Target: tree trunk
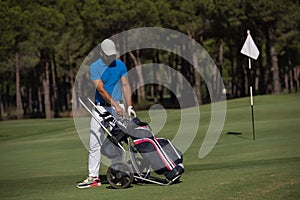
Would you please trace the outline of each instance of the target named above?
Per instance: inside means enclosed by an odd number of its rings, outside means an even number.
[[[193,103],[198,103],[199,105],[197,94],[196,95],[195,81],[196,79],[194,74],[195,74],[196,71],[198,73],[195,69],[192,62],[191,64],[189,61],[194,62],[195,62],[195,64],[199,63],[193,60],[198,58],[194,57],[192,46],[186,46],[185,44],[181,44],[183,45],[180,45],[180,52],[189,51],[188,54],[191,57],[187,59],[181,58],[181,64],[180,62],[181,67],[180,72],[189,83],[192,88],[192,91],[189,90],[189,88],[186,88],[186,85],[182,85],[183,87],[181,88],[180,95],[182,98],[188,96],[193,98]],[[189,104],[183,105],[185,106],[189,106],[191,105],[187,102]]]
[[[161,78],[160,73],[157,69],[157,68],[154,67],[153,70],[153,72],[155,80],[154,79],[155,83],[153,86],[154,103],[162,103],[163,101],[163,89],[161,84],[157,84],[161,82]],[[153,58],[153,63],[160,63],[159,52],[157,49]]]
[[[169,74],[168,76],[169,78],[168,83],[169,83],[171,87],[171,91],[169,91],[170,98],[170,102],[173,103],[177,103],[176,98],[177,94],[179,94],[180,90],[180,85],[182,85],[182,83],[180,77],[177,77],[173,70],[169,70]],[[169,54],[168,52],[168,65],[173,69],[177,71],[178,61],[178,53],[175,54],[170,52]],[[176,84],[171,84],[175,82],[173,81],[176,81]],[[175,77],[177,78],[174,78]]]
[[[28,90],[28,113],[32,113],[33,111],[33,107],[32,94],[32,90],[31,86]]]
[[[28,113],[28,103],[27,99],[28,95],[27,93],[26,95],[27,91],[25,87],[26,86],[21,86],[20,89],[21,96],[22,102],[21,100],[22,105],[21,103],[23,109],[21,110],[23,111],[22,114],[23,117],[27,115]]]
[[[51,99],[52,99],[53,107],[55,117],[58,117],[59,116],[58,103],[57,87],[56,76],[56,66],[55,57],[54,53],[53,53],[51,61],[51,69],[52,79],[52,83],[53,95]]]
[[[289,69],[289,77],[290,85],[289,92],[294,92],[294,83],[293,74],[293,70],[291,69]]]
[[[280,82],[279,71],[278,60],[276,51],[275,47],[275,43],[276,37],[273,29],[271,28],[269,28],[268,31],[268,37],[267,37],[269,41],[268,40],[270,55],[271,67],[273,78],[273,92],[276,94],[280,94],[281,90],[281,86]]]
[[[20,65],[19,60],[20,62],[20,56],[18,50],[15,55],[16,73],[16,97],[17,113],[17,117],[19,120],[22,116],[22,103],[20,87]]]
[[[192,75],[193,75],[192,71],[193,67],[192,68],[191,63],[189,63],[186,59],[182,58],[181,57],[181,61],[180,65],[181,65],[180,71],[183,76],[189,81],[190,85],[194,86],[194,80]],[[184,43],[183,45],[182,43],[180,51],[183,52],[188,50],[185,49],[190,47],[186,47]],[[192,55],[191,50],[189,55],[193,56]]]
[[[236,89],[236,85],[235,78],[236,77],[235,73],[234,64],[234,58],[232,57],[230,58],[231,66],[230,70],[231,76],[231,89],[230,96],[233,97],[235,96],[236,92],[235,93]]]
[[[7,118],[10,118],[11,116],[10,101],[11,97],[10,99],[10,84],[6,82],[6,86],[5,91],[6,89],[5,98],[4,103],[5,101],[4,110],[5,110],[7,114]]]
[[[219,48],[218,55],[218,61],[220,74],[222,77],[223,73],[223,46],[224,46],[222,41],[219,42],[219,46],[218,50]]]
[[[289,80],[290,84],[289,82],[290,86],[289,91],[290,93],[295,91],[294,88],[294,81],[293,76],[294,78],[293,73],[293,71],[291,67],[289,65]]]
[[[68,53],[69,61],[69,69],[70,81],[71,91],[71,95],[74,96],[75,94],[74,90],[73,92],[74,81],[73,66],[73,61],[70,49]],[[73,98],[71,101],[76,104],[78,102],[73,100]],[[70,101],[68,102],[66,103],[68,104],[70,103]],[[68,108],[69,106],[70,105],[65,106]],[[74,106],[77,107],[77,105]]]
[[[233,50],[233,46],[230,43],[229,48],[230,49],[232,50],[230,52],[229,50],[230,58],[229,56],[230,62],[230,75],[231,79],[230,84],[231,88],[229,89],[231,90],[230,93],[230,97],[233,98],[235,96],[236,92],[236,84],[235,77],[236,79],[235,68],[235,62],[233,53],[232,48]]]
[[[299,82],[300,78],[300,67],[299,66],[295,66],[293,70],[294,70],[294,77],[296,84],[296,88],[295,92],[298,92],[300,88],[300,80]]]
[[[237,86],[236,97],[245,97],[246,95],[245,88],[248,88],[246,87],[245,72],[245,66],[244,62],[241,62],[241,61],[238,57],[236,61],[237,62],[236,67],[237,68],[236,71],[237,74],[236,75],[238,76],[236,80],[237,80],[236,82]]]
[[[193,41],[192,47],[193,51],[192,52],[193,59],[194,73],[193,72],[194,79],[194,83],[193,87],[197,100],[198,105],[202,105],[201,87],[201,83],[200,72],[197,72],[199,71],[195,69],[199,69],[198,58],[197,53],[194,42]]]
[[[289,81],[288,78],[289,80],[288,73],[285,73],[284,78],[285,87],[283,87],[289,90]],[[289,92],[290,92],[291,91],[289,91]]]
[[[258,71],[258,86],[257,90],[258,90],[260,95],[264,94],[266,93],[266,89],[265,74],[265,68],[264,68],[262,56],[259,56],[258,60],[259,62],[259,66],[261,66],[257,69]],[[262,52],[262,49],[260,49],[260,52]]]
[[[276,94],[280,94],[281,90],[280,78],[279,75],[279,69],[277,55],[275,50],[275,46],[271,46],[270,52],[271,50],[272,64],[273,77],[274,89],[274,93]]]
[[[220,99],[221,99],[221,96],[223,92],[227,92],[226,91],[222,91],[221,88],[222,82],[221,84],[223,72],[223,47],[224,45],[222,40],[220,38],[218,42],[217,41],[218,47],[218,58],[217,56],[218,67],[220,74],[221,77],[217,78],[217,80],[216,84],[217,88],[216,88],[218,92],[217,93],[217,98]]]
[[[244,69],[245,79],[244,90],[246,91],[246,95],[250,96],[250,86],[254,87],[253,86],[253,85],[251,81],[251,73],[253,69],[253,67],[250,71],[249,67],[249,63],[245,68],[242,69]],[[247,60],[247,64],[248,62],[249,57]]]
[[[265,91],[265,94],[271,94],[272,92],[272,72],[271,74],[272,70],[271,68],[272,66],[271,62],[270,45],[270,40],[268,35],[267,33],[266,47],[265,51],[266,53],[266,57],[267,65],[266,69],[265,69],[263,74],[264,74]]]
[[[2,113],[3,107],[2,98],[2,94],[0,91],[0,122],[2,119]]]
[[[44,112],[43,102],[42,95],[42,89],[40,86],[38,89],[38,115],[41,115],[42,112]]]
[[[136,67],[136,70],[139,81],[138,94],[139,96],[138,101],[140,102],[141,99],[146,99],[145,88],[144,80],[141,67],[140,52],[140,51],[138,48],[136,51],[135,49],[136,55],[136,56],[131,52],[129,52],[129,54],[133,61]]]
[[[50,89],[50,84],[49,67],[49,63],[47,60],[44,64],[44,77],[42,82],[43,84],[44,97],[45,115],[46,119],[52,118],[51,110],[51,106]]]

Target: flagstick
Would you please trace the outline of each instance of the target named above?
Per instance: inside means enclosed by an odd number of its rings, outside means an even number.
[[[252,120],[252,124],[253,136],[253,140],[255,140],[255,133],[254,120],[254,116],[253,101],[252,90],[252,86],[250,86],[250,90],[251,102],[251,108]]]
[[[249,57],[248,61],[249,69],[251,69],[251,59]]]
[[[252,85],[251,83],[250,86],[250,95],[251,107],[252,123],[253,136],[253,140],[255,140],[255,134],[254,119],[254,115],[253,100]],[[249,69],[251,69],[251,60],[250,58],[248,59],[249,63]],[[249,82],[251,81],[250,79]]]
[[[250,89],[251,107],[252,120],[253,136],[253,140],[255,140],[255,136],[254,121],[253,101],[252,88],[251,70],[251,59],[249,58],[257,59],[259,55],[259,51],[254,42],[250,34],[250,30],[247,30],[247,37],[245,42],[240,52],[245,55],[248,56],[249,70],[250,76],[247,76],[251,78],[250,79],[248,83],[249,83]]]

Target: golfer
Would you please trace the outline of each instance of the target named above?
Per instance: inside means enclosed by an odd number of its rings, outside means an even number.
[[[132,105],[131,94],[131,90],[129,85],[126,65],[121,61],[116,58],[116,50],[114,42],[110,39],[106,39],[101,43],[100,58],[90,65],[90,79],[96,87],[95,98],[95,104],[101,110],[105,109],[106,110],[116,117],[125,115],[124,102],[127,105],[127,111],[129,116],[137,116]],[[93,117],[90,122],[90,138],[88,162],[88,177],[77,185],[78,188],[87,188],[101,185],[99,175],[99,171],[101,160],[100,148],[104,139],[104,131]],[[94,108],[93,111],[94,115],[99,117],[100,122],[102,119]],[[123,101],[122,97],[124,97],[124,101]]]

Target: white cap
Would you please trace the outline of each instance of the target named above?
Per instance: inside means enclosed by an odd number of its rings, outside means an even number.
[[[104,39],[106,40],[102,41],[101,46],[102,51],[107,55],[109,56],[115,54],[116,54],[116,50],[115,45],[113,41],[109,39]]]

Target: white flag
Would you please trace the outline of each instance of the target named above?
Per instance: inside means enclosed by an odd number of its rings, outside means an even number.
[[[247,33],[248,35],[244,44],[241,50],[241,53],[256,60],[257,59],[259,55],[259,51],[252,38],[250,34],[250,32],[248,29]]]

